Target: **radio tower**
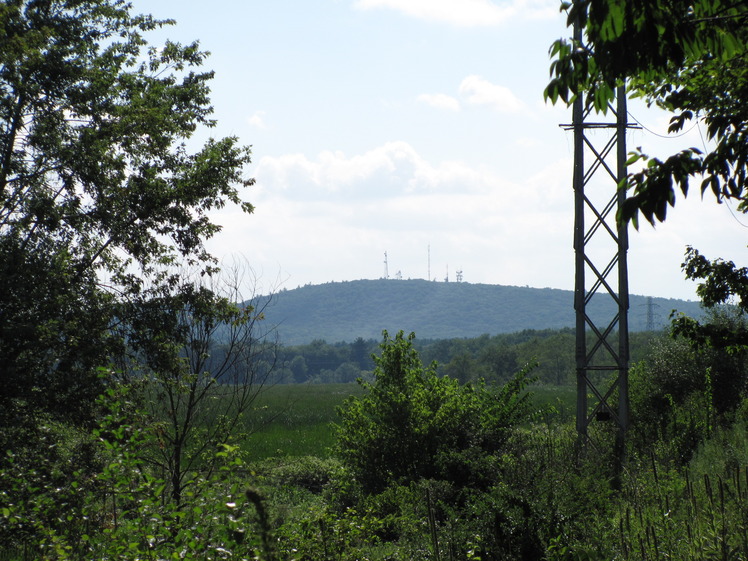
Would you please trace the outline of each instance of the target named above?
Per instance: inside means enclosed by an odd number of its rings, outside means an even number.
[[[384,253],[384,279],[389,279],[388,266],[388,258],[386,250]]]
[[[428,265],[427,280],[431,281],[430,270],[430,243],[427,248],[428,254]]]

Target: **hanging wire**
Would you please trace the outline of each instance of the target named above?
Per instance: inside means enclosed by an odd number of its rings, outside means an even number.
[[[627,110],[628,116],[644,130],[655,136],[666,139],[675,139],[685,136],[696,128],[698,131],[701,142],[705,152],[708,150],[706,144],[707,144],[698,118],[688,130],[676,135],[663,135],[652,130],[647,127],[638,120],[631,112]],[[736,214],[731,205],[729,199],[725,199],[724,202],[734,220],[742,227],[748,229],[748,224],[742,222]]]
[[[733,218],[739,225],[745,228],[748,228],[748,224],[743,223],[736,215],[730,204],[730,201],[726,199],[725,204]]]
[[[732,207],[729,199],[725,198],[724,202],[730,213],[732,217],[741,227],[748,228],[748,224],[743,223],[738,217]],[[704,151],[706,152],[707,150],[706,142],[700,125],[698,121],[696,123]]]
[[[650,129],[644,125],[629,111],[627,111],[629,117],[638,125],[643,129],[653,135],[665,139],[674,139],[682,137],[689,133],[698,126],[698,118],[696,121],[689,129],[683,132],[676,135],[664,135],[656,132]]]

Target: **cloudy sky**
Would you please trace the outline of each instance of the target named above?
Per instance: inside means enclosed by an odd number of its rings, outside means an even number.
[[[264,284],[293,288],[304,284],[383,277],[386,251],[389,277],[453,279],[460,269],[465,282],[573,289],[572,136],[558,125],[572,120],[569,109],[547,105],[541,96],[548,77],[548,49],[553,40],[568,34],[557,0],[221,0],[202,2],[135,0],[135,10],[177,20],[177,25],[150,37],[155,44],[166,36],[183,43],[196,39],[212,54],[205,66],[216,71],[212,98],[218,125],[212,136],[234,135],[253,147],[253,163],[246,171],[258,183],[245,195],[257,208],[251,217],[226,209],[217,218],[225,230],[209,244],[219,257],[246,259]],[[734,217],[729,207],[695,197],[679,201],[666,224],[630,232],[630,291],[635,294],[694,299],[694,284],[684,280],[680,267],[686,245],[693,245],[710,257],[724,257],[746,265],[747,216]],[[631,102],[630,115],[645,127],[628,133],[628,147],[642,146],[650,155],[666,155],[686,146],[703,146],[698,126],[678,139],[665,139],[668,117]]]

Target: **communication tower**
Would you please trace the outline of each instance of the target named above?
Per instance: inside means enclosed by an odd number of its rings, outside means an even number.
[[[388,266],[388,258],[386,250],[384,253],[384,279],[389,279]]]
[[[456,280],[458,283],[463,281],[463,273],[462,269],[458,269],[455,274],[456,274]]]
[[[431,281],[430,268],[430,243],[427,248],[428,256],[428,263],[427,280]]]

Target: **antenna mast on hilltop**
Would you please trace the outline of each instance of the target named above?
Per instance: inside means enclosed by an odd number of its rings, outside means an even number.
[[[388,266],[388,258],[386,250],[384,253],[384,279],[389,279]]]
[[[428,256],[428,265],[427,280],[431,281],[430,268],[430,243],[427,248]]]
[[[572,125],[560,125],[574,134],[574,158],[573,181],[575,217],[574,228],[575,275],[574,305],[576,318],[577,429],[584,441],[592,438],[588,430],[594,421],[612,421],[617,427],[615,449],[617,469],[619,473],[623,463],[625,434],[629,425],[628,373],[629,365],[628,313],[629,303],[627,258],[628,242],[627,224],[617,224],[616,211],[625,201],[625,191],[618,189],[619,182],[627,176],[626,129],[632,127],[627,121],[625,87],[616,89],[615,107],[611,104],[609,108],[615,118],[615,122],[591,122],[592,105],[586,105],[584,96],[579,95],[573,103]],[[603,300],[613,300],[615,312],[612,317],[602,318],[596,312],[594,320],[588,313],[588,307],[593,299],[597,310]],[[574,39],[580,43],[584,40],[582,28],[577,22],[574,27]],[[598,170],[602,180],[591,181]],[[593,140],[606,143],[595,148]],[[591,130],[596,131],[593,139],[587,133]],[[591,156],[589,162],[585,161],[585,154]]]

